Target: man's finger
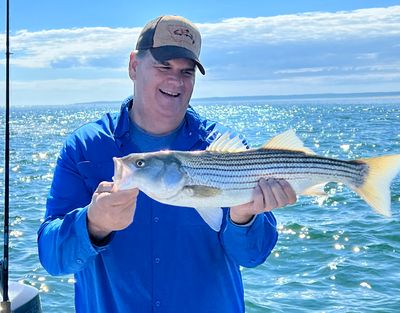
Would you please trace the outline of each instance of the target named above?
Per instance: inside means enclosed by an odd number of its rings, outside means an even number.
[[[269,211],[278,206],[277,200],[272,189],[272,185],[273,183],[271,179],[266,180],[264,179],[260,179],[259,184],[260,187],[264,196],[264,204],[263,208],[258,208],[259,210],[262,209],[261,210],[265,209]]]
[[[114,184],[113,182],[102,181],[98,186],[96,190],[97,193],[110,192],[112,191]]]
[[[134,203],[135,202],[138,195],[139,191],[138,189],[128,189],[130,190],[126,190],[114,192],[110,193],[108,199],[109,197],[110,205],[113,206],[119,206],[127,204]]]
[[[283,190],[285,193],[287,200],[287,204],[292,204],[296,202],[297,200],[297,196],[291,185],[285,180],[282,179],[278,180],[278,182],[281,186]]]
[[[254,214],[257,214],[265,205],[264,200],[264,196],[260,186],[258,185],[257,185],[254,190],[253,193],[253,205]]]
[[[277,179],[271,179],[269,181],[271,188],[277,203],[276,207],[280,207],[286,205],[288,202],[288,198],[283,188]]]

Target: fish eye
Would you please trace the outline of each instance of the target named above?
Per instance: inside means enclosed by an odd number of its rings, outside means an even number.
[[[145,166],[145,161],[142,159],[140,159],[136,161],[136,166],[140,168]]]

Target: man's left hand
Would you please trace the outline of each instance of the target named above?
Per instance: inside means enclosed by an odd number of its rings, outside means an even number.
[[[242,205],[231,207],[230,212],[231,221],[237,224],[248,224],[255,215],[288,205],[296,203],[297,197],[291,185],[286,180],[270,178],[268,179],[261,178],[254,190],[253,195],[253,201]]]

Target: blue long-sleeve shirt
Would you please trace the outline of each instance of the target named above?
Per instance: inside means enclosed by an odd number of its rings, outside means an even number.
[[[277,241],[276,221],[271,212],[258,215],[250,226],[244,227],[233,224],[229,218],[228,209],[224,209],[224,220],[220,232],[213,231],[202,219],[194,209],[164,205],[139,192],[134,222],[124,230],[114,232],[102,243],[91,242],[87,227],[87,207],[96,188],[101,181],[111,181],[114,171],[112,156],[120,157],[139,150],[140,143],[131,144],[129,110],[132,105],[132,99],[128,97],[118,114],[107,114],[98,121],[84,125],[68,137],[58,159],[50,192],[48,197],[45,219],[38,232],[39,255],[42,265],[51,275],[75,274],[75,306],[77,312],[137,313],[160,312],[171,313],[244,312],[243,286],[239,266],[253,267],[263,263]],[[177,150],[194,150],[203,149],[209,144],[206,139],[217,125],[201,118],[190,108],[186,113],[183,129],[170,148]]]

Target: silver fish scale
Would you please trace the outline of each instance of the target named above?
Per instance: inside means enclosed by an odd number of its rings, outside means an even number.
[[[195,154],[185,153],[179,156],[181,163],[182,169],[187,172],[190,180],[189,184],[198,185],[204,185],[217,188],[226,189],[252,189],[261,177],[272,177],[285,179],[289,181],[320,177],[321,182],[332,181],[347,183],[357,187],[363,184],[365,178],[368,172],[368,168],[367,164],[356,161],[346,161],[305,154],[301,152],[281,150],[261,149],[256,149],[235,153],[223,153],[207,151]]]

